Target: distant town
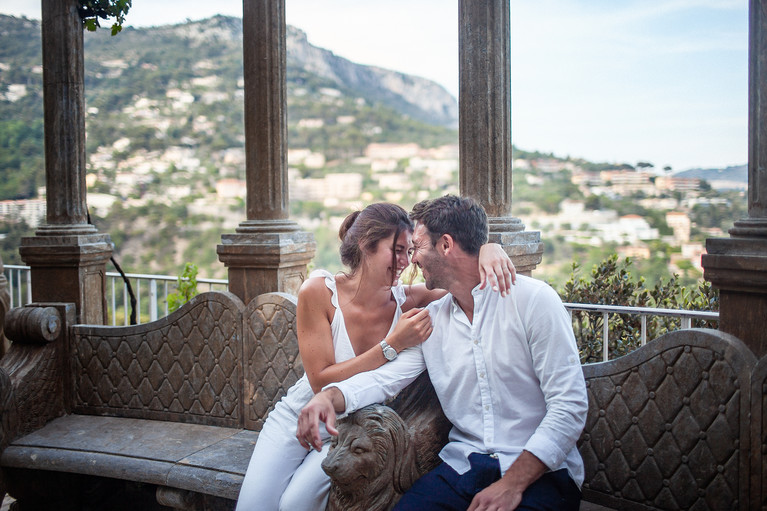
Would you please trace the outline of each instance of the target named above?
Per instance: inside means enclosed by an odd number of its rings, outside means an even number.
[[[541,230],[543,239],[559,236],[567,242],[595,246],[612,243],[621,257],[645,260],[651,256],[650,242],[660,240],[674,248],[669,261],[671,273],[691,267],[701,272],[700,257],[704,250],[703,239],[691,239],[692,222],[689,213],[694,206],[725,204],[729,199],[701,195],[701,191],[710,189],[745,190],[747,184],[740,182],[705,182],[698,178],[677,177],[645,169],[586,170],[571,161],[554,158],[518,159],[513,160],[513,174],[523,176],[525,185],[542,188],[549,176],[566,175],[583,197],[634,198],[642,208],[663,212],[670,233],[664,234],[646,218],[637,214],[619,214],[616,210],[590,207],[587,200],[562,197],[556,212],[545,212],[521,198],[512,203],[529,230]],[[319,203],[330,211],[348,211],[382,199],[405,204],[443,193],[458,193],[458,148],[455,144],[425,150],[416,144],[372,143],[367,146],[363,155],[350,161],[360,172],[334,172],[323,154],[306,149],[288,150],[288,172],[291,201]],[[88,205],[93,215],[106,218],[116,201],[126,208],[159,203],[171,204],[196,194],[197,198],[186,206],[191,213],[222,218],[222,228],[233,229],[243,218],[231,212],[242,204],[245,197],[245,182],[230,176],[217,180],[214,189],[202,195],[189,184],[147,188],[155,175],[170,171],[195,173],[201,165],[192,148],[172,147],[156,153],[140,152],[128,159],[116,160],[111,155],[130,146],[130,140],[120,139],[110,148],[102,148],[91,156],[87,175]],[[33,229],[45,219],[44,188],[39,199],[0,201],[0,221],[24,220]],[[307,230],[312,231],[322,224],[334,231],[344,215],[300,215],[295,219]],[[224,168],[245,168],[244,149],[233,148],[222,152],[221,163]],[[721,227],[704,229],[705,236],[724,236]],[[322,168],[322,177],[303,177]],[[308,119],[304,126],[314,126]],[[107,176],[115,176],[107,184]]]

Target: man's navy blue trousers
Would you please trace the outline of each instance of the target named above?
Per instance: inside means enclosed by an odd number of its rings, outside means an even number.
[[[403,496],[392,511],[420,511],[437,510],[466,511],[475,495],[488,486],[501,478],[499,461],[494,457],[486,454],[474,453],[469,456],[471,469],[461,476],[447,464],[443,462],[438,467],[421,477]],[[522,501],[517,509],[521,511],[578,511],[582,494],[565,469],[557,471],[545,473],[524,492]]]

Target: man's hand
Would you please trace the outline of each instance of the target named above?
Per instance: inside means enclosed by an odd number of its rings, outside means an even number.
[[[337,436],[338,433],[335,427],[336,421],[336,409],[340,406],[339,412],[345,408],[343,395],[337,388],[333,387],[315,395],[301,411],[299,415],[296,436],[300,444],[307,449],[313,448],[320,452],[322,448],[322,440],[320,434],[319,422],[325,422],[327,431],[332,435]],[[338,401],[340,395],[340,405]]]
[[[525,490],[542,475],[548,469],[538,458],[529,451],[523,450],[519,457],[512,464],[501,479],[490,485],[475,495],[467,511],[514,511],[521,502]]]
[[[522,500],[524,489],[516,487],[504,478],[502,478],[475,495],[467,511],[511,511],[515,510]]]

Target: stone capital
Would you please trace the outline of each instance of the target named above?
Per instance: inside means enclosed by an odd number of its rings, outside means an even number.
[[[767,294],[767,238],[734,238],[709,238],[706,242],[707,254],[702,255],[702,264],[704,268],[704,278],[712,283],[716,287],[722,290],[750,293]]]
[[[76,322],[91,324],[107,324],[106,292],[106,265],[112,254],[112,243],[108,234],[84,234],[61,235],[59,230],[56,235],[39,235],[39,230],[37,236],[22,238],[19,250],[22,260],[31,267],[32,300],[36,302],[51,302],[74,303],[76,307]]]
[[[733,238],[709,238],[706,243],[707,253],[702,256],[702,262],[704,269],[704,278],[720,291],[719,330],[733,335],[744,341],[757,356],[761,357],[767,354],[767,338],[764,334],[764,322],[767,315],[767,238]]]
[[[269,292],[284,292],[296,295],[301,284],[306,276],[307,266],[314,256],[316,249],[316,244],[311,233],[299,230],[298,225],[294,222],[279,220],[268,220],[262,221],[248,220],[237,227],[237,234],[222,234],[222,243],[216,247],[219,259],[229,270],[229,289],[247,304],[261,294]]]
[[[38,232],[38,236],[22,238],[19,252],[24,263],[32,267],[58,267],[79,266],[97,264],[105,264],[110,258],[112,254],[112,245],[110,236],[105,234],[46,235],[42,236]]]
[[[735,222],[733,227],[729,231],[730,235],[734,238],[767,239],[767,218],[745,218]]]
[[[307,264],[314,256],[316,244],[311,233],[296,230],[291,232],[259,232],[228,234],[222,234],[222,243],[216,247],[219,258],[227,267],[254,268],[279,268],[302,263]]]
[[[543,244],[539,231],[525,231],[525,226],[518,217],[491,217],[489,221],[489,242],[500,243],[512,260],[519,274],[530,275],[541,261],[543,253]]]

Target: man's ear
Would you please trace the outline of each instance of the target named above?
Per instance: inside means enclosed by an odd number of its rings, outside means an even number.
[[[436,244],[437,248],[441,255],[446,256],[450,254],[455,248],[455,241],[450,234],[443,234],[439,239]]]

